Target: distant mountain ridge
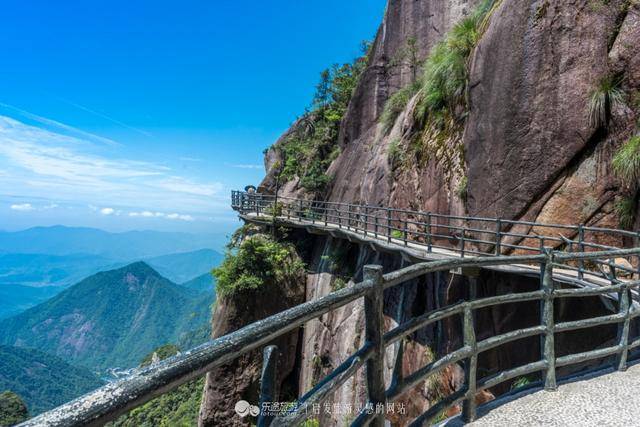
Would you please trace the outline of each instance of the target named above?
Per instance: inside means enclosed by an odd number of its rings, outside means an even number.
[[[21,231],[13,232],[0,232],[0,253],[14,253],[60,255],[75,255],[79,254],[96,255],[119,261],[125,261],[155,257],[171,253],[186,252],[207,248],[222,248],[223,236],[218,234],[195,234],[171,232],[147,231],[133,231],[114,233],[92,228],[78,228],[59,226],[50,227],[36,227]]]
[[[163,277],[146,263],[137,262],[118,269],[95,274],[70,287],[56,296],[16,316],[0,321],[0,343],[22,347],[30,347],[53,354],[94,370],[101,370],[113,367],[135,367],[143,356],[158,346],[170,342],[179,342],[183,335],[201,328],[209,322],[213,293],[190,290],[175,284]]]
[[[103,382],[87,369],[72,366],[59,358],[34,349],[22,348],[0,345],[0,391],[9,390],[17,394],[26,402],[29,412],[32,416],[55,407],[83,394],[101,386]]]
[[[0,319],[15,315],[55,295],[67,287],[98,272],[118,268],[139,260],[119,261],[95,255],[72,255],[18,254],[0,254]],[[143,260],[163,276],[176,283],[188,282],[205,274],[210,276],[209,271],[221,262],[223,255],[213,249],[201,249],[196,251],[168,254]],[[204,290],[211,291],[210,286]]]

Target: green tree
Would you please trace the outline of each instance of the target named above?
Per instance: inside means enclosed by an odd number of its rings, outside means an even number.
[[[362,44],[363,54],[349,63],[341,64],[335,64],[321,72],[319,81],[310,107],[297,122],[296,131],[278,143],[275,147],[280,152],[282,159],[282,170],[274,169],[275,173],[284,180],[289,181],[296,177],[300,178],[300,185],[309,192],[318,193],[323,192],[331,180],[326,172],[330,164],[341,153],[337,141],[340,124],[347,110],[355,89],[368,61],[367,55],[371,45],[366,42]]]
[[[268,283],[289,283],[302,277],[305,268],[304,264],[297,255],[294,247],[290,244],[276,241],[263,234],[256,234],[245,238],[229,247],[224,260],[218,268],[214,269],[213,273],[217,280],[218,295],[227,296],[245,290],[256,289]]]
[[[10,391],[7,391],[0,393],[0,426],[4,427],[7,426],[12,426],[27,420],[29,416],[27,407],[23,400],[16,394]]]

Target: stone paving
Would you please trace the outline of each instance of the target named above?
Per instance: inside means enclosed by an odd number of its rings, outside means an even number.
[[[560,385],[555,392],[540,391],[515,397],[510,401],[492,408],[490,404],[486,413],[480,412],[481,417],[468,426],[507,427],[536,426],[595,426],[640,426],[640,365],[631,366],[626,372],[614,372],[600,376],[590,377]],[[447,427],[462,425],[459,419],[444,423]]]

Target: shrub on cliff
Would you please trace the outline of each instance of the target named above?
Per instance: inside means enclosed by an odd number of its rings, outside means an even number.
[[[20,397],[14,393],[9,391],[0,393],[0,426],[12,426],[28,419],[29,415],[26,405]]]
[[[290,244],[276,241],[267,236],[258,234],[246,238],[229,249],[220,267],[214,269],[213,273],[217,280],[216,285],[218,293],[222,296],[228,296],[240,291],[260,288],[267,283],[277,283],[284,282],[289,283],[304,274],[305,266],[296,253],[294,246]]]

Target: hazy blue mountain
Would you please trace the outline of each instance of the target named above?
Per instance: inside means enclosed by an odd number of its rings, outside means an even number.
[[[117,261],[102,256],[82,254],[66,255],[54,255],[27,253],[14,253],[0,254],[0,284],[15,284],[27,286],[43,286],[47,285],[64,286],[73,284],[84,278],[97,272],[106,267],[115,265]]]
[[[168,342],[180,342],[182,336],[209,323],[213,295],[188,289],[173,283],[159,274],[144,262],[138,262],[116,270],[97,273],[68,288],[49,300],[13,317],[0,321],[0,343],[35,348],[64,358],[72,363],[97,370],[113,367],[135,367],[141,358],[155,348]]]
[[[211,271],[213,267],[218,266],[223,259],[223,255],[216,251],[209,249],[204,249],[196,251],[171,254],[147,259],[144,261],[165,277],[176,283],[182,283],[188,281]]]
[[[50,286],[40,287],[36,287],[7,284],[0,284],[0,319],[15,315],[50,298],[59,292],[60,288]]]
[[[118,268],[139,260],[135,259],[128,262],[119,261],[95,255],[75,255],[59,256],[39,254],[0,254],[0,319],[17,314],[55,295],[66,287],[98,272]],[[185,282],[207,273],[221,262],[222,254],[210,249],[202,249],[196,251],[172,254],[150,258],[145,261],[164,276],[177,283]]]
[[[89,370],[71,365],[59,358],[33,349],[0,345],[0,390],[9,390],[20,396],[26,403],[31,416],[55,407],[104,384]]]
[[[38,227],[16,232],[0,232],[0,253],[17,253],[59,255],[88,254],[123,261],[153,257],[171,253],[186,252],[207,248],[217,248],[223,238],[219,235],[211,235],[150,231],[132,231],[120,233],[111,233],[101,230],[89,228],[75,228],[60,226]]]
[[[215,292],[215,280],[214,276],[210,273],[205,273],[193,279],[183,283],[181,283],[181,286],[199,291],[206,292]]]

